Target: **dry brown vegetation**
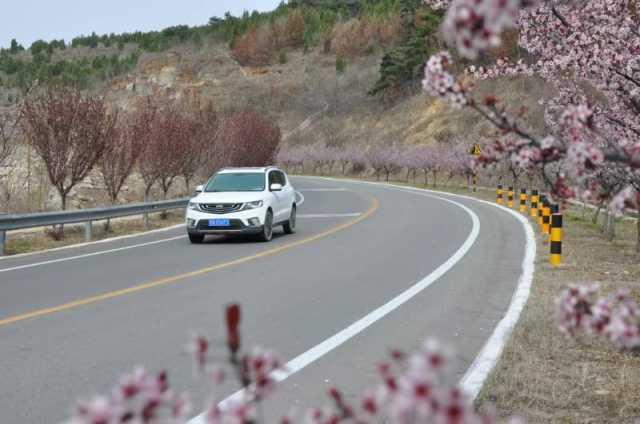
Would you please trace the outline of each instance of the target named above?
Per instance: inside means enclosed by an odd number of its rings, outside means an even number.
[[[599,283],[604,294],[620,288],[629,288],[636,297],[640,299],[640,264],[634,249],[634,222],[618,222],[618,239],[613,242],[607,242],[596,225],[590,222],[592,212],[571,208],[565,215],[564,264],[555,269],[548,264],[548,245],[538,231],[538,251],[534,281],[531,296],[496,368],[483,389],[479,401],[495,401],[500,414],[505,416],[515,414],[525,417],[529,423],[637,423],[640,416],[640,357],[614,351],[609,345],[589,340],[574,341],[565,338],[557,329],[554,317],[554,301],[559,292],[570,284],[595,281]]]
[[[343,22],[337,24],[333,32],[331,45],[332,49],[337,56],[347,58],[351,58],[373,53],[377,48],[390,46],[397,38],[401,29],[401,21],[399,16],[384,20],[367,18],[353,19]]]

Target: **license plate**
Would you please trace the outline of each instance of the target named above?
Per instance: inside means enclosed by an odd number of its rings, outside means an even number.
[[[228,219],[212,219],[214,220],[209,220],[209,226],[212,227],[226,227],[230,226],[230,220]]]

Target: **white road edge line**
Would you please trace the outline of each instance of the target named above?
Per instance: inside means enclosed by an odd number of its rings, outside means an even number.
[[[427,197],[436,198],[462,208],[470,216],[472,223],[472,228],[470,234],[458,250],[446,261],[424,278],[385,304],[381,306],[339,332],[291,360],[284,365],[283,369],[272,373],[272,377],[279,382],[298,372],[357,335],[420,293],[435,282],[450,270],[462,259],[475,243],[480,231],[480,221],[476,214],[467,207],[455,201],[426,193],[414,193]],[[220,405],[222,406],[237,399],[243,395],[243,391],[241,390],[221,401]],[[205,424],[205,411],[192,419],[187,424]]]
[[[63,262],[96,256],[104,254],[117,252],[135,248],[148,246],[166,242],[184,238],[187,236],[185,235],[181,235],[179,236],[143,243],[116,248],[107,250],[103,250],[95,252],[79,255],[34,263],[7,268],[0,269],[0,273],[25,269],[51,264]]]
[[[328,213],[326,214],[299,214],[298,213],[297,218],[331,218],[352,217],[357,217],[362,215],[362,213]]]
[[[516,211],[482,200],[474,199],[501,209],[511,214],[522,224],[526,238],[525,253],[522,263],[522,272],[519,278],[517,286],[505,315],[498,324],[480,352],[464,375],[460,382],[463,388],[475,399],[478,395],[488,377],[498,362],[508,339],[516,325],[529,297],[535,271],[536,243],[535,233],[529,221]]]
[[[179,224],[171,226],[138,233],[125,235],[88,242],[76,244],[49,249],[13,255],[3,256],[0,257],[0,264],[3,260],[5,261],[43,254],[84,247],[98,244],[102,244],[136,237],[140,237],[161,232],[165,232],[183,227],[186,224]]]
[[[536,246],[536,239],[534,231],[529,221],[519,213],[506,207],[487,201],[464,195],[428,190],[412,187],[353,180],[345,180],[350,182],[394,187],[403,191],[436,193],[442,195],[470,200],[491,206],[500,209],[516,218],[521,224],[525,233],[526,242],[521,274],[518,280],[517,286],[505,315],[497,325],[493,332],[460,381],[461,386],[475,399],[478,395],[488,377],[498,362],[508,339],[518,321],[522,311],[529,297],[535,270]],[[332,178],[331,181],[340,181]]]
[[[297,191],[295,192],[299,195],[300,199],[296,204],[298,207],[304,203],[305,199],[304,195],[299,191]]]
[[[339,192],[352,191],[346,188],[311,188],[309,189],[302,189],[299,191],[310,192]]]
[[[164,232],[184,227],[184,223],[172,226],[138,233],[120,236],[95,241],[76,244],[33,252],[6,256],[0,256],[0,261],[4,260],[17,259],[42,254],[50,253],[77,248],[117,241],[162,232]],[[64,261],[60,258],[59,260],[45,261],[27,266],[10,268],[4,269],[0,269],[0,272],[22,269],[52,263]],[[130,246],[127,248],[141,247],[166,241],[171,241],[181,237],[175,237],[154,242]],[[82,258],[95,255],[93,254],[82,255],[66,258],[64,260],[69,260]],[[305,197],[297,190],[300,199],[296,204],[299,206],[304,203]],[[113,249],[97,252],[95,254],[104,253],[109,253],[125,249],[121,248],[119,249]]]

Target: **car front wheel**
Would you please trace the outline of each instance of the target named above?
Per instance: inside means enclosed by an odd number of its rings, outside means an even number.
[[[295,205],[293,205],[291,211],[290,217],[288,221],[283,225],[284,232],[287,234],[291,234],[295,233],[296,227],[296,209],[297,209]]]
[[[266,242],[271,241],[273,233],[273,215],[271,211],[272,210],[268,210],[266,214],[262,232],[259,237],[261,241]]]
[[[204,240],[204,234],[188,234],[190,242],[193,244],[201,244]]]

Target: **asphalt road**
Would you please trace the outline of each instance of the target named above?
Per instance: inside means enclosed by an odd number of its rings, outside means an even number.
[[[239,301],[243,308],[243,336],[246,344],[274,348],[286,362],[333,336],[386,303],[447,262],[465,242],[474,244],[456,265],[428,287],[362,331],[330,349],[283,382],[278,394],[267,406],[267,417],[276,417],[294,407],[300,410],[326,403],[325,392],[334,383],[352,394],[376,381],[375,364],[392,347],[416,349],[428,335],[440,338],[457,347],[456,372],[463,374],[506,311],[520,275],[526,237],[520,223],[504,211],[472,200],[456,199],[457,205],[438,196],[372,185],[294,177],[294,185],[304,196],[296,235],[277,234],[268,245],[244,239],[215,238],[203,245],[190,245],[182,228],[53,252],[0,260],[0,420],[1,424],[58,423],[65,420],[76,397],[108,392],[120,374],[142,363],[152,370],[169,369],[173,388],[193,391],[195,413],[202,409],[205,391],[193,380],[190,357],[184,350],[192,330],[223,339],[222,310],[228,302]],[[471,241],[474,224],[464,204],[479,219],[479,235]],[[234,393],[231,384],[220,395]]]

